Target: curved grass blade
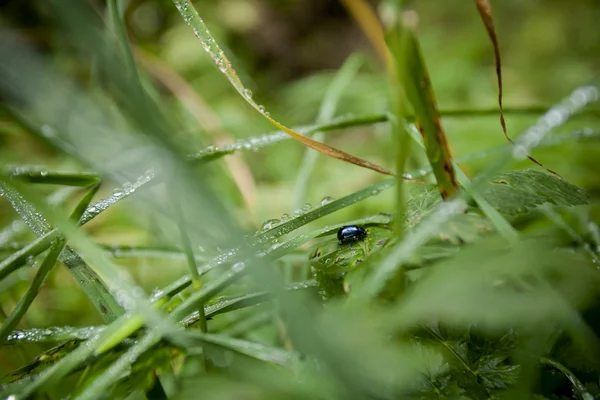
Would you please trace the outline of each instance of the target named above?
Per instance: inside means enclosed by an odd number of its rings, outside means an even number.
[[[589,392],[584,384],[577,378],[575,374],[562,364],[558,362],[548,358],[544,357],[540,359],[540,364],[546,365],[554,368],[564,374],[571,383],[574,391],[578,396],[582,400],[590,400],[595,397]]]
[[[264,107],[255,102],[250,91],[246,88],[233,68],[228,58],[212,36],[201,18],[189,0],[173,0],[174,4],[181,14],[186,23],[191,26],[195,34],[200,41],[205,51],[207,51],[220,70],[228,79],[232,85],[245,100],[249,104],[272,124],[292,137],[305,145],[314,149],[327,156],[338,159],[387,175],[393,175],[391,172],[376,164],[347,153],[335,148],[302,135],[285,126],[273,118],[265,111]]]
[[[502,77],[501,58],[498,41],[493,20],[491,4],[489,0],[475,0],[478,11],[485,26],[489,37],[492,43],[494,52],[495,68],[497,78],[498,94],[498,101],[501,126],[506,139],[512,144],[514,144],[513,140],[508,136],[503,109],[503,88]],[[530,155],[526,155],[528,159],[553,174],[560,176],[558,173],[547,168],[537,160]]]
[[[500,118],[500,122],[506,139],[512,142],[507,133],[506,124],[503,111],[503,88],[502,77],[501,58],[497,36],[495,30],[492,13],[491,3],[487,0],[475,0],[478,11],[485,26],[489,37],[493,45],[495,64],[495,69],[497,78],[498,94],[498,101]]]

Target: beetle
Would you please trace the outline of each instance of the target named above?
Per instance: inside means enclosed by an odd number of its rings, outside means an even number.
[[[341,244],[359,241],[361,241],[365,239],[367,235],[367,231],[363,228],[359,226],[355,225],[351,225],[347,226],[343,226],[339,229],[337,233],[337,237]]]

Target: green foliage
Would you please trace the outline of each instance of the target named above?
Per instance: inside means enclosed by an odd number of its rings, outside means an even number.
[[[540,205],[549,204],[566,207],[587,204],[590,196],[582,189],[554,175],[533,170],[524,171],[508,171],[495,176],[483,191],[485,198],[500,211],[507,214],[513,214],[524,213]]]
[[[352,56],[334,77],[318,74],[267,94],[249,92],[231,66],[236,41],[227,35],[239,30],[216,23],[246,2],[197,3],[204,23],[188,0],[173,1],[186,21],[175,18],[151,44],[169,52],[192,36],[181,24],[191,22],[219,68],[211,70],[206,61],[185,61],[201,47],[195,43],[179,54],[183,75],[199,87],[188,86],[177,70],[137,61],[146,49],[130,47],[140,20],[150,23],[159,3],[108,1],[105,10],[91,8],[87,3],[51,1],[55,14],[47,44],[56,58],[51,61],[20,37],[21,33],[0,22],[1,161],[12,164],[0,169],[0,321],[1,398],[119,398],[478,399],[519,398],[560,399],[600,399],[599,256],[597,149],[598,110],[587,106],[598,100],[598,86],[582,86],[546,113],[546,107],[504,108],[508,124],[529,128],[510,145],[503,143],[499,127],[487,120],[491,110],[477,108],[479,96],[464,108],[437,112],[427,70],[441,104],[450,103],[444,90],[464,79],[466,89],[488,96],[469,53],[469,41],[455,41],[452,55],[433,54],[424,23],[420,51],[413,36],[409,47],[397,36],[390,44],[416,115],[405,112],[399,85],[385,93],[386,77],[362,56]],[[255,99],[263,97],[272,112],[305,125],[293,131],[387,165],[395,165],[402,175],[386,181],[350,164],[324,158],[295,142],[284,143],[286,132],[261,133],[265,127],[245,111],[246,102],[272,120]],[[526,168],[526,155],[543,150],[545,162],[578,166],[562,170],[566,178]],[[363,240],[340,244],[335,234],[344,225],[360,225],[368,234]],[[411,17],[382,2],[381,15],[399,24]],[[425,124],[427,150],[416,131],[415,117]],[[452,80],[439,73],[447,61],[452,63]],[[174,99],[156,87],[151,75],[174,93]],[[227,91],[222,71],[243,98]],[[195,119],[180,111],[191,100]],[[459,158],[451,160],[449,148],[434,143],[447,141]],[[450,196],[442,201],[436,177]],[[336,109],[362,114],[334,117]],[[423,8],[435,16],[442,3]],[[162,14],[179,17],[170,3]],[[482,136],[481,132],[495,130],[500,138]],[[305,124],[320,106],[315,124]],[[264,67],[275,82],[275,67]],[[525,118],[545,112],[536,122]],[[448,137],[438,128],[442,117]],[[533,96],[525,86],[518,95]],[[40,158],[48,167],[32,165]],[[261,78],[254,83],[264,92]]]

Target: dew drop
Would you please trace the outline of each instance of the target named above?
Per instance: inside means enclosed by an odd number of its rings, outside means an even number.
[[[327,196],[323,198],[320,203],[322,206],[326,205],[334,201],[334,198],[329,196]]]
[[[265,231],[270,229],[280,224],[281,220],[277,219],[269,219],[271,220],[267,220],[262,226],[262,230]]]

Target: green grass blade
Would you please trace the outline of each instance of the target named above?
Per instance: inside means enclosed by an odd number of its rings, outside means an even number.
[[[0,281],[11,273],[15,271],[20,267],[25,264],[30,257],[34,257],[40,254],[49,248],[52,242],[58,237],[60,237],[60,233],[56,228],[48,233],[40,237],[7,258],[0,263]]]
[[[44,168],[37,166],[24,166],[20,165],[9,170],[5,170],[4,173],[14,179],[18,179],[25,182],[47,184],[81,187],[86,187],[97,183],[101,180],[98,174],[91,172],[74,173],[66,172],[59,172],[49,171]]]
[[[391,133],[395,145],[396,155],[396,175],[397,179],[396,194],[396,215],[404,215],[406,198],[405,189],[405,181],[403,178],[405,171],[405,165],[411,153],[411,149],[410,132],[407,131],[406,119],[407,115],[407,103],[403,87],[403,71],[399,62],[390,63],[388,67],[388,72],[390,83],[390,97],[392,106]],[[394,60],[402,60],[409,55],[406,54],[407,44],[407,35],[401,35],[402,31],[399,27],[398,23],[391,30],[388,36],[388,47]],[[405,222],[400,218],[396,218],[395,228],[399,239],[404,235],[404,226]],[[400,14],[399,9],[395,13]]]
[[[457,176],[459,182],[467,193],[476,203],[481,210],[491,222],[498,234],[511,243],[515,243],[519,238],[519,233],[498,210],[493,207],[480,193],[473,189],[471,182],[461,169],[455,163],[455,169]]]
[[[451,155],[446,136],[443,130],[434,94],[427,69],[416,38],[411,28],[398,24],[398,29],[402,31],[396,33],[404,44],[402,54],[397,54],[395,60],[398,70],[397,74],[400,78],[400,82],[405,92],[405,96],[412,105],[418,126],[423,138],[427,156],[433,170],[442,198],[447,199],[459,191],[458,182],[455,175]]]
[[[185,339],[191,339],[192,343],[199,342],[202,344],[209,344],[217,346],[225,350],[229,350],[241,354],[263,361],[280,365],[286,367],[296,367],[300,361],[299,354],[293,353],[289,351],[257,343],[214,334],[204,334],[197,332],[186,332]]]

